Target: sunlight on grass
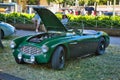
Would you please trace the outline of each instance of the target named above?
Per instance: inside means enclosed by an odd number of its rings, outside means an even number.
[[[116,46],[110,45],[106,50],[106,54],[98,56],[95,56],[95,55],[83,58],[71,59],[68,61],[66,61],[66,64],[64,69],[62,70],[55,70],[51,69],[50,64],[43,64],[39,65],[35,64],[36,65],[26,64],[21,64],[21,65],[16,63],[12,54],[12,51],[9,46],[10,41],[14,38],[15,37],[7,39],[2,40],[3,44],[5,47],[4,49],[0,49],[0,71],[2,70],[3,72],[8,73],[17,77],[19,77],[28,80],[119,80],[120,78],[120,46]]]

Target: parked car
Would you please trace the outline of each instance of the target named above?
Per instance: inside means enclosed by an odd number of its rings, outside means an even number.
[[[3,22],[0,21],[0,26],[1,34],[1,38],[3,38],[11,35],[15,33],[15,27],[7,23]]]
[[[108,16],[112,16],[113,14],[113,12],[104,12],[103,14]]]
[[[65,60],[76,57],[79,57],[90,54],[95,53],[99,55],[101,55],[105,53],[105,50],[106,48],[109,44],[109,37],[107,34],[107,33],[101,31],[87,30],[83,30],[83,28],[79,29],[71,30],[67,30],[57,17],[49,10],[45,8],[41,7],[37,8],[37,7],[33,9],[38,13],[41,18],[41,19],[47,30],[47,32],[40,33],[35,35],[30,35],[17,38],[12,41],[10,45],[13,50],[13,55],[15,59],[15,61],[19,64],[28,63],[32,64],[37,63],[39,64],[44,63],[48,63],[50,62],[53,69],[63,69],[65,65]]]
[[[113,12],[104,12],[104,15],[111,16],[113,15]],[[120,12],[115,12],[116,17],[117,16],[120,16]]]

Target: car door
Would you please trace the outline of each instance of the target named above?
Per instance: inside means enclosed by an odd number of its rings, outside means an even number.
[[[72,36],[73,40],[70,42],[69,42],[70,56],[71,57],[79,57],[83,55],[89,54],[93,52],[95,52],[96,46],[97,46],[97,42],[98,42],[96,38],[95,40],[95,36],[84,36],[79,35],[75,36]]]
[[[84,53],[82,54],[90,54],[96,51],[97,46],[98,42],[99,39],[98,39],[97,35],[88,35],[86,36],[82,36],[83,38],[81,42],[82,45],[84,45],[82,49],[85,51],[83,51]]]
[[[78,36],[72,36],[72,41],[70,42],[69,43],[70,57],[77,57],[82,55],[82,53],[84,53],[83,47],[85,47],[85,45],[83,45],[82,41],[81,43],[82,40],[80,35],[76,35]]]

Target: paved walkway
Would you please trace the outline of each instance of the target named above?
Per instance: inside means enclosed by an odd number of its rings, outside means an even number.
[[[112,37],[111,35],[110,40],[110,44],[115,45],[116,45],[120,46],[120,37]]]
[[[20,36],[32,35],[37,34],[35,31],[31,31],[23,30],[17,30],[15,35]],[[110,40],[110,44],[112,45],[116,45],[120,46],[120,37],[112,37],[111,35]]]
[[[15,35],[18,36],[22,36],[31,35],[38,34],[34,31],[30,31],[24,30],[16,30],[16,31]]]

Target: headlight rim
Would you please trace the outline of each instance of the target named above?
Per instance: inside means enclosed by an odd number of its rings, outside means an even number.
[[[12,49],[15,48],[16,44],[14,41],[11,41],[10,46]]]
[[[41,48],[43,53],[44,53],[48,52],[49,48],[47,45],[43,45]]]

